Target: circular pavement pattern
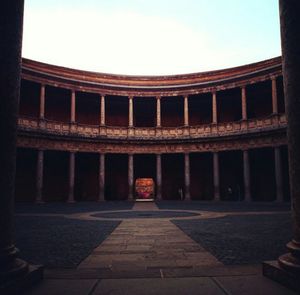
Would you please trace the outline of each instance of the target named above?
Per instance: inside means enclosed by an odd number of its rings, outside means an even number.
[[[148,218],[146,219],[153,218],[170,218],[187,217],[198,216],[202,214],[193,212],[175,211],[170,211],[161,210],[157,211],[136,211],[114,212],[105,212],[94,214],[90,216],[111,219],[137,219]]]

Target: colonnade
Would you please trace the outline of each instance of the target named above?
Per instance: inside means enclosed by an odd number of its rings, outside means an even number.
[[[276,202],[283,202],[283,178],[281,152],[280,147],[277,146],[273,148],[274,154],[274,162],[276,191]],[[43,202],[43,190],[44,168],[44,150],[38,150],[37,157],[36,180],[36,196],[35,201],[38,203]],[[243,150],[243,182],[244,188],[244,201],[248,202],[252,201],[251,190],[251,178],[250,169],[249,150]],[[212,152],[213,178],[213,201],[221,201],[220,188],[220,173],[219,152]],[[101,153],[99,156],[98,181],[98,192],[97,201],[105,201],[105,153]],[[69,177],[69,185],[67,202],[71,203],[75,201],[74,195],[75,175],[75,162],[76,153],[72,151],[69,154],[69,169],[68,173]],[[187,201],[191,200],[190,189],[191,176],[190,173],[190,153],[184,153],[184,199]],[[156,154],[156,200],[163,200],[162,191],[162,154]],[[129,190],[128,195],[128,200],[134,200],[134,154],[128,154],[128,186]]]
[[[278,114],[278,104],[277,85],[276,76],[272,76],[270,85],[272,90],[272,114]],[[240,86],[241,96],[241,116],[242,120],[248,120],[247,105],[247,96],[246,85],[241,87]],[[39,114],[39,119],[44,121],[45,117],[45,110],[46,88],[46,84],[41,84],[40,91]],[[211,92],[212,107],[211,111],[212,117],[212,124],[218,124],[218,92],[216,91]],[[99,126],[106,126],[106,95],[99,95],[100,104],[99,117]],[[74,89],[70,91],[70,98],[71,102],[70,107],[70,123],[76,123],[76,92]],[[129,95],[128,100],[128,127],[130,128],[134,127],[134,97]],[[162,127],[162,120],[161,101],[165,97],[156,96],[156,126],[152,126],[157,128]],[[183,115],[184,113],[183,122],[184,126],[189,126],[189,95],[182,95],[184,108]]]

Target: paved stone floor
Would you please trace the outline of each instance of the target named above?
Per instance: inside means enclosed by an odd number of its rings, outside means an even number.
[[[177,216],[172,217],[163,214],[159,216],[160,211],[154,203],[136,203],[131,210],[132,216],[121,220],[117,218],[118,212],[129,212],[128,208],[120,211],[121,208],[112,209],[109,216],[95,216],[100,210],[91,208],[87,210],[71,210],[67,215],[62,211],[60,216],[66,220],[96,222],[101,222],[105,221],[120,222],[106,239],[97,246],[76,268],[70,269],[63,268],[55,269],[46,268],[44,281],[30,290],[25,294],[61,294],[65,295],[74,294],[193,294],[297,294],[280,285],[261,276],[261,264],[249,265],[225,265],[214,255],[187,231],[180,229],[190,225],[194,227],[199,226],[193,222],[220,220],[240,214],[259,216],[255,211],[238,213],[227,210],[212,210],[200,211],[191,206],[188,210],[198,214],[190,216]],[[57,213],[47,210],[42,214],[34,210],[28,213],[20,211],[18,217],[24,218],[31,217],[52,218],[57,217]],[[275,213],[263,210],[263,215],[272,217]],[[158,212],[155,218],[147,218],[151,212]],[[176,226],[174,222],[185,222],[180,226]],[[164,205],[164,211],[171,210]]]
[[[216,258],[185,234],[176,226],[168,220],[158,219],[141,219],[137,220],[124,220],[104,242],[94,250],[92,254],[79,265],[79,268],[93,268],[97,267],[106,268],[110,268],[113,270],[133,270],[135,271],[154,268],[190,268],[197,266],[209,265],[213,266],[222,264]],[[140,211],[145,210],[147,212],[158,209],[154,203],[137,203],[132,210]]]

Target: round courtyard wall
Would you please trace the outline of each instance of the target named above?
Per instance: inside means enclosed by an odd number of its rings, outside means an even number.
[[[172,76],[130,76],[88,72],[61,67],[23,59],[21,91],[18,125],[16,195],[16,201],[44,202],[57,201],[66,202],[83,201],[134,200],[136,196],[134,184],[137,178],[153,178],[155,185],[155,199],[163,200],[285,201],[289,200],[289,189],[285,110],[283,89],[281,57],[225,70]]]

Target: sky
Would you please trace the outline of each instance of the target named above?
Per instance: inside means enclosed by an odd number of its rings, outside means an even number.
[[[41,0],[25,0],[25,7],[23,45],[23,57],[43,62],[72,68],[105,73],[136,75],[168,75],[200,72],[237,66],[275,57],[281,55],[278,4],[278,0]]]

